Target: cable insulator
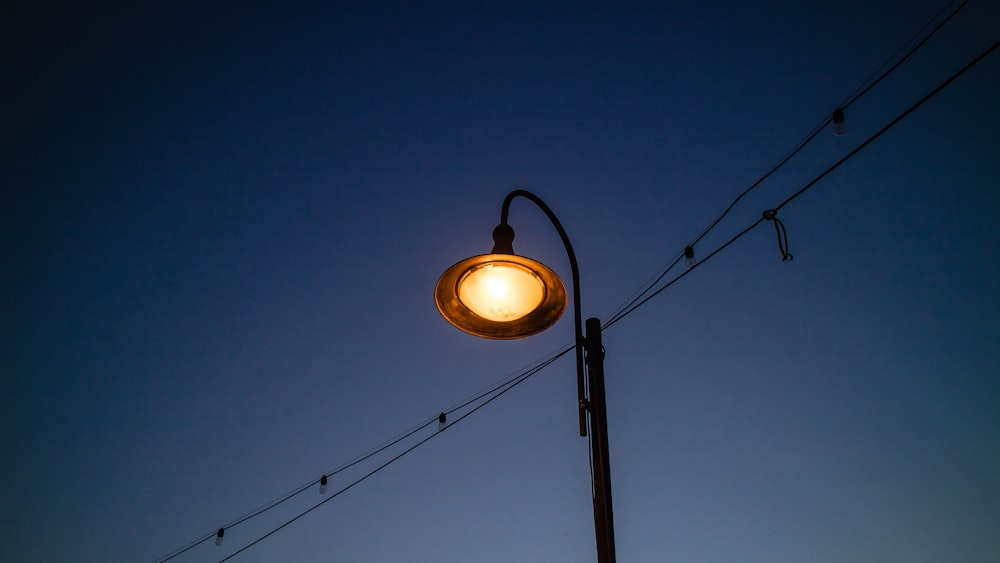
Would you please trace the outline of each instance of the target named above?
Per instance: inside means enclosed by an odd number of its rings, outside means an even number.
[[[438,420],[439,424],[438,425],[438,429],[439,431],[443,430],[446,426],[447,418],[447,416],[445,412],[441,412],[439,415]]]
[[[222,545],[223,541],[223,537],[225,532],[224,528],[220,527],[217,532],[216,534],[215,545],[220,546]]]
[[[692,245],[687,245],[684,250],[685,263],[688,268],[694,267],[695,262],[695,256],[694,249]]]
[[[841,108],[837,108],[832,113],[833,131],[835,136],[844,136],[846,130],[844,110]]]
[[[327,475],[322,475],[320,481],[320,485],[319,490],[320,494],[326,494],[328,489],[328,479]]]

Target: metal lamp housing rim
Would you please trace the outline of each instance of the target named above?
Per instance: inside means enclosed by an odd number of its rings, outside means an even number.
[[[567,302],[567,292],[560,278],[549,268],[540,262],[521,256],[510,254],[486,254],[468,258],[457,263],[444,272],[438,281],[435,290],[435,303],[440,313],[450,324],[467,333],[484,338],[505,340],[523,338],[542,332],[557,322],[565,310]],[[542,282],[544,290],[542,301],[535,309],[523,317],[512,321],[495,321],[481,317],[471,310],[458,297],[458,285],[467,273],[480,266],[493,262],[504,262],[516,264],[532,271]]]

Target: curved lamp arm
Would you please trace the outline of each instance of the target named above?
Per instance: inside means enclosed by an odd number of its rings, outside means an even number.
[[[548,218],[556,229],[561,238],[566,250],[570,263],[572,280],[576,360],[577,368],[577,383],[578,391],[580,436],[587,436],[585,380],[584,375],[584,348],[585,340],[582,329],[579,272],[576,256],[569,239],[563,227],[551,209],[536,195],[528,191],[519,189],[509,193],[504,200],[502,205],[500,223],[494,231],[494,237],[495,245],[492,253],[502,253],[513,254],[512,243],[514,233],[508,222],[509,208],[512,201],[518,197],[523,197],[533,202]]]

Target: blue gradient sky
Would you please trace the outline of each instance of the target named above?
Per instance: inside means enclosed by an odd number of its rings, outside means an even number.
[[[719,2],[580,4],[399,5],[155,3],[148,6],[86,9],[45,2],[8,9],[4,19],[5,117],[2,139],[2,307],[3,561],[151,561],[313,478],[572,341],[570,316],[534,339],[501,342],[476,339],[451,327],[437,314],[431,293],[438,276],[460,258],[487,252],[505,193],[521,187],[540,195],[563,221],[581,262],[584,315],[606,318],[942,7],[945,2]],[[1000,560],[1000,345],[1000,238],[995,221],[1000,211],[1000,55],[994,54],[781,212],[795,261],[782,263],[770,225],[764,225],[604,333],[616,531],[619,561],[987,562]],[[415,452],[238,557],[235,561],[478,562],[595,560],[586,441],[577,436],[573,360],[567,356]],[[825,133],[740,205],[696,250],[703,256],[822,171],[997,39],[998,4],[974,0],[912,59],[848,110],[846,137]],[[537,209],[519,199],[510,210],[517,252],[545,262],[568,280],[568,264],[556,233]],[[202,544],[174,561],[217,561],[321,498],[313,491],[227,532],[223,547]]]

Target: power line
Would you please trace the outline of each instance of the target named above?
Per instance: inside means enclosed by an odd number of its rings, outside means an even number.
[[[773,209],[777,211],[801,195],[824,177],[856,154],[938,93],[967,71],[977,64],[996,49],[1000,44],[999,40],[981,53],[918,101],[891,121],[838,161],[795,193],[787,198]]]
[[[437,417],[437,415],[417,425],[412,428],[355,458],[323,474],[327,477],[335,475],[389,448],[430,425]],[[229,529],[276,507],[321,482],[321,478],[317,478],[296,488],[233,520],[222,527],[222,529]],[[213,531],[172,552],[157,560],[161,563],[168,561],[209,540],[217,535],[217,531]]]
[[[704,263],[748,233],[768,218],[769,213],[772,218],[778,211],[813,187],[830,173],[865,148],[872,142],[890,129],[949,85],[960,76],[972,68],[1000,46],[1000,41],[997,41],[904,111],[840,159],[783,201],[772,209],[765,211],[763,216],[758,219],[713,251],[703,259],[693,264],[691,268],[674,277],[667,283],[616,316],[601,328],[608,328],[619,321],[681,279],[697,267]]]
[[[689,268],[673,278],[664,285],[638,302],[630,308],[624,311],[604,325],[601,329],[607,329],[618,322],[674,284],[696,269],[726,248],[741,238],[765,220],[761,217],[717,248],[710,253],[704,258],[696,262]]]
[[[613,323],[622,312],[636,303],[674,268],[688,249],[692,250],[703,238],[717,226],[742,199],[781,168],[804,148],[834,119],[834,114],[830,114],[821,121],[782,158],[748,187],[734,198],[728,206],[679,253],[648,281],[611,314],[607,326]],[[866,94],[876,85],[889,75],[918,50],[945,25],[964,8],[969,0],[964,0],[959,6],[940,22],[903,56],[893,63],[899,55],[956,1],[951,0],[918,30],[850,94],[838,107],[842,119],[842,111]],[[881,71],[888,66],[888,70]]]
[[[927,28],[956,1],[952,0],[936,14],[879,67],[859,87],[840,104],[840,109],[846,109],[890,74],[921,47],[966,6],[969,0],[965,0],[957,8],[929,32],[923,39],[876,79],[872,79],[895,58]]]
[[[379,466],[339,490],[327,498],[317,503],[305,510],[231,554],[222,559],[218,563],[223,563],[266,539],[326,503],[390,465],[437,436],[441,432],[436,432],[424,438]],[[545,367],[575,348],[576,347],[568,347],[552,357],[523,373],[498,392],[451,423],[453,425],[463,420],[525,381]]]
[[[453,425],[470,414],[522,382],[573,349],[573,345],[567,345],[547,355],[527,368],[522,369],[489,386],[443,411],[442,414],[451,414],[479,401],[488,396],[495,395],[448,425]],[[421,422],[393,438],[325,473],[327,477],[335,475],[384,451],[422,430],[440,418],[438,414]],[[320,483],[322,478],[316,478],[290,491],[231,521],[221,528],[227,530],[259,515],[281,504]],[[160,563],[164,563],[217,536],[217,528],[171,552],[156,560]],[[347,487],[348,489],[373,474],[373,471]],[[329,500],[344,491],[342,490],[324,500]]]
[[[174,558],[207,541],[216,535],[217,531],[213,530],[213,531],[179,548],[154,561],[161,563]]]

